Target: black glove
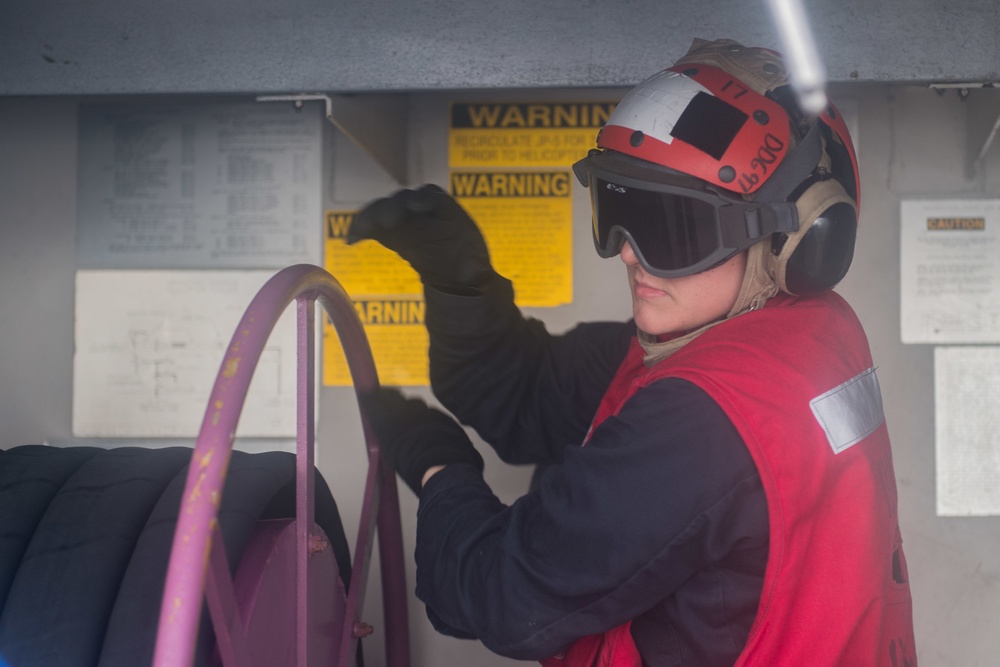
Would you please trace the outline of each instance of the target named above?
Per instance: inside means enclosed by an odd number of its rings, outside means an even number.
[[[423,477],[427,470],[435,466],[456,463],[474,464],[481,472],[484,466],[483,460],[460,425],[452,418],[440,411],[429,407],[423,400],[406,398],[396,389],[380,388],[361,397],[361,403],[378,440],[382,452],[406,484],[419,496]]]
[[[446,290],[478,287],[492,271],[487,247],[480,230],[456,200],[436,185],[426,185],[416,190],[399,190],[390,197],[374,200],[356,214],[347,233],[346,242],[352,244],[363,239],[374,239],[406,260],[420,276],[424,284]]]

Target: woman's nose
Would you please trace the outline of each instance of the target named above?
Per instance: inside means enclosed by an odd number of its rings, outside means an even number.
[[[632,247],[630,242],[627,241],[623,243],[619,253],[622,260],[626,265],[638,265],[638,260]]]

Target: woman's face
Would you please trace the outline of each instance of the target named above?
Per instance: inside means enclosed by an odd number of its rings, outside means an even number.
[[[621,247],[620,256],[627,268],[628,279],[632,297],[634,318],[639,329],[651,335],[676,335],[697,329],[728,314],[735,303],[740,291],[747,262],[747,251],[740,253],[718,266],[702,272],[677,278],[661,278],[650,275],[640,266],[631,245],[627,242]]]

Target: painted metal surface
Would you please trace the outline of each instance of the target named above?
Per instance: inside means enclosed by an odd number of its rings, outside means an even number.
[[[298,645],[295,614],[289,612],[296,607],[296,588],[288,584],[296,577],[298,539],[295,521],[286,519],[259,521],[242,556],[233,586],[238,608],[242,610],[241,629],[244,635],[245,649],[241,658],[228,660],[220,649],[222,665],[237,665],[249,667],[270,667],[295,664]],[[325,536],[317,535],[311,546],[309,576],[312,589],[325,594],[310,596],[309,656],[312,665],[331,666],[338,639],[329,629],[343,626],[347,595],[339,577],[336,560]]]
[[[0,18],[0,95],[202,93],[387,92],[476,88],[631,86],[683,55],[693,37],[727,37],[758,46],[776,46],[779,42],[763,0],[716,0],[709,2],[638,0],[627,3],[514,0],[502,2],[456,2],[413,3],[397,0],[354,2],[319,0],[220,0],[209,3],[136,3],[125,0],[70,1],[3,0]],[[805,9],[830,81],[885,81],[997,80],[999,18],[995,0],[916,2],[911,0],[806,0]]]
[[[213,534],[217,532],[217,515],[241,409],[258,359],[277,320],[288,305],[295,301],[298,312],[298,370],[297,513],[307,521],[296,521],[296,578],[288,584],[296,588],[297,665],[309,665],[307,628],[309,620],[308,562],[310,545],[315,546],[314,536],[303,527],[312,525],[312,454],[314,443],[314,303],[322,304],[338,332],[358,395],[379,385],[367,339],[347,294],[332,275],[315,266],[298,265],[281,270],[262,287],[245,312],[225,354],[213,388],[192,457],[174,539],[162,603],[154,659],[155,667],[187,667],[192,662],[203,598],[208,590],[211,604],[218,609],[220,649],[233,665],[242,665],[241,630],[233,618],[239,614],[221,548],[211,548]],[[379,539],[382,566],[387,666],[405,667],[409,662],[406,592],[398,499],[393,471],[381,459],[376,438],[363,411],[361,416],[370,466],[365,491],[338,665],[353,665],[367,574],[376,529]],[[207,585],[210,569],[216,580]]]

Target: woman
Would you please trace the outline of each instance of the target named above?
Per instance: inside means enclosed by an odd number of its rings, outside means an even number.
[[[598,136],[598,147],[573,168],[592,196],[595,247],[604,258],[619,254],[627,269],[634,319],[628,323],[591,323],[556,337],[515,309],[511,284],[493,272],[482,235],[457,203],[434,185],[373,202],[356,216],[348,240],[374,238],[408,260],[425,282],[432,390],[445,407],[480,434],[506,462],[546,464],[535,488],[508,507],[495,498],[481,477],[482,460],[454,419],[389,389],[368,398],[379,440],[400,475],[420,497],[417,533],[417,591],[438,631],[478,639],[499,654],[556,665],[915,665],[910,595],[897,520],[894,474],[878,384],[864,332],[849,306],[831,290],[851,264],[857,220],[858,166],[845,125],[833,107],[816,119],[796,108],[780,55],[727,40],[695,41],[688,55],[627,93]]]

